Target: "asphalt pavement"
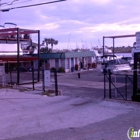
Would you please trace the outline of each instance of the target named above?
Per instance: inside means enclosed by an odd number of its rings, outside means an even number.
[[[0,88],[0,109],[1,113],[0,118],[0,140],[66,140],[117,140],[119,139],[124,140],[128,140],[127,132],[132,126],[137,132],[140,128],[140,120],[139,118],[140,114],[139,110],[140,104],[135,102],[129,101],[109,99],[104,99],[104,91],[103,76],[97,68],[93,70],[85,71],[80,71],[81,76],[82,77],[78,78],[78,72],[62,74],[58,74],[58,88],[62,91],[62,95],[58,96],[50,97],[43,95],[41,89],[43,83],[37,83],[35,86],[36,90],[34,91],[30,90],[31,85],[23,85],[19,87],[10,88],[8,87],[4,88]],[[47,88],[54,88],[54,80],[52,75],[51,86]],[[123,82],[119,84],[123,86]]]

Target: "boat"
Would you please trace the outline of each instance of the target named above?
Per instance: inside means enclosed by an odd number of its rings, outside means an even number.
[[[102,58],[101,68],[101,72],[105,72],[103,71],[108,72],[110,69],[110,72],[114,74],[122,72],[130,72],[132,69],[129,64],[129,62],[124,59],[121,58],[116,56],[115,54],[111,55],[112,54],[105,54],[107,55],[103,55]]]

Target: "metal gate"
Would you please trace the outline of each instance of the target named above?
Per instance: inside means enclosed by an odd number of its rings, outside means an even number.
[[[108,72],[104,72],[104,98],[114,99],[127,100],[132,100],[133,90],[133,75],[131,74],[126,73],[116,74],[111,74],[111,73],[109,70]]]

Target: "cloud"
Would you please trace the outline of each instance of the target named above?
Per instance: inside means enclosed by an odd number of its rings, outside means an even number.
[[[87,0],[89,1],[81,0],[72,0],[70,1],[78,4],[83,4],[90,3],[102,5],[106,4],[112,1],[110,0]]]
[[[108,35],[134,34],[140,30],[140,14],[139,9],[140,1],[124,0],[119,1],[117,0],[87,0],[89,1],[83,0],[66,0],[68,1],[53,4],[21,9],[12,10],[6,13],[0,12],[0,24],[3,24],[5,22],[12,22],[17,24],[19,28],[39,29],[41,33],[41,40],[46,37],[51,37],[59,40],[59,45],[57,46],[67,44],[69,38],[70,36],[71,45],[76,43],[81,44],[81,39],[87,42],[91,42],[96,45],[98,44],[98,40],[102,40],[102,37]],[[35,0],[24,3],[24,5],[49,1],[50,0]],[[121,43],[128,43],[132,40],[125,42],[119,42]],[[16,4],[8,7],[19,5],[15,3]],[[19,4],[23,6],[23,3]],[[22,0],[19,1],[22,2]]]

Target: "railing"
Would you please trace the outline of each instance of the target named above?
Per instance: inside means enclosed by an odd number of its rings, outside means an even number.
[[[104,71],[104,98],[116,99],[131,100],[132,100],[131,97],[133,93],[133,75],[131,74],[126,73],[120,74],[122,73],[118,74],[112,74],[109,69],[109,71],[108,72]]]

